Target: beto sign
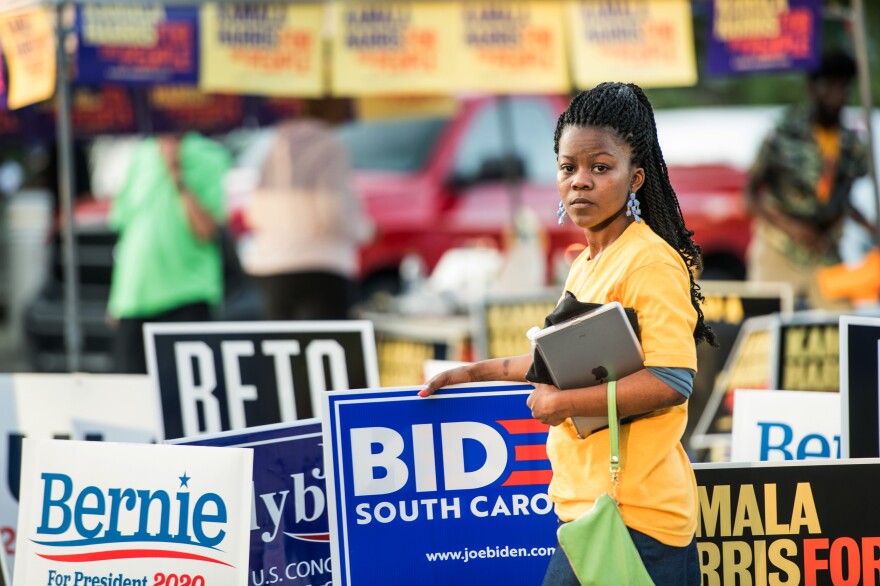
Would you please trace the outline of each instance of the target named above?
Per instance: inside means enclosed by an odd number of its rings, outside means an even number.
[[[333,584],[341,585],[432,583],[483,584],[487,582],[536,583],[541,580],[554,549],[557,520],[546,488],[552,474],[545,447],[548,427],[533,419],[525,401],[532,386],[480,384],[448,388],[427,399],[417,397],[417,388],[329,392],[324,397],[324,443],[331,536],[333,540]]]
[[[249,482],[253,455],[246,450],[25,439],[15,586],[42,584],[62,586],[95,585],[159,586],[172,583],[205,586],[220,584],[243,584],[246,576]]]
[[[361,388],[378,385],[378,371],[372,323],[365,321],[279,322],[146,324],[144,329],[149,373],[160,394],[164,421],[164,437],[169,439],[284,422],[310,417],[320,408],[320,397],[327,390]]]

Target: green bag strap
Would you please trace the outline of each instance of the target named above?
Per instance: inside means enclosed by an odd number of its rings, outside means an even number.
[[[612,380],[607,383],[608,422],[609,426],[610,460],[610,469],[612,484],[612,498],[617,502],[617,490],[619,482],[620,461],[619,452],[619,421],[617,412],[616,397],[616,381]]]

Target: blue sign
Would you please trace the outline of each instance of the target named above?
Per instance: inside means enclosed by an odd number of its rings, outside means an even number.
[[[76,68],[79,83],[123,82],[129,84],[144,84],[167,83],[194,84],[198,82],[199,54],[198,25],[199,13],[196,7],[149,5],[111,6],[87,5],[78,8],[75,28],[78,42]]]
[[[812,68],[818,63],[822,23],[822,0],[789,0],[785,2],[738,2],[734,0],[714,0],[709,3],[707,62],[707,74],[714,75],[795,70]]]
[[[290,583],[317,586],[331,586],[331,566],[321,428],[317,418],[286,424],[279,424],[192,438],[185,438],[169,443],[204,446],[252,448],[254,457],[249,574],[248,586],[260,586],[278,583]]]
[[[545,447],[549,427],[533,419],[526,403],[531,385],[479,384],[446,389],[429,398],[417,397],[418,388],[327,392],[322,410],[331,536],[333,540],[333,576],[336,586],[358,586],[396,584],[539,584],[555,547],[557,520],[546,489],[552,474]]]

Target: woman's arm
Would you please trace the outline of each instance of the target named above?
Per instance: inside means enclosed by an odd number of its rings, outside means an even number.
[[[473,364],[452,369],[438,374],[430,379],[418,394],[423,397],[429,396],[439,389],[446,386],[472,382],[497,381],[513,381],[524,382],[526,374],[532,363],[532,357],[529,353],[524,355],[479,361]]]
[[[552,385],[534,384],[535,388],[526,403],[532,411],[533,417],[544,423],[551,425],[558,425],[567,418],[579,416],[599,416],[607,414],[607,389],[605,384],[584,388],[561,391]],[[646,413],[682,404],[686,401],[686,397],[665,383],[646,369],[643,369],[623,378],[617,384],[617,402],[618,412],[621,417]]]
[[[196,239],[201,242],[209,242],[215,238],[217,231],[217,225],[212,216],[203,206],[184,182],[180,166],[180,159],[181,139],[175,136],[167,135],[158,138],[158,145],[161,153],[167,165],[169,173],[180,195],[186,219],[191,231]]]

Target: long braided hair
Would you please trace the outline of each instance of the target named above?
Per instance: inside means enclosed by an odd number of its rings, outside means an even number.
[[[559,118],[554,136],[554,151],[558,156],[560,137],[567,126],[586,127],[604,127],[614,129],[621,139],[631,147],[633,164],[645,169],[645,180],[638,194],[642,216],[653,231],[679,253],[689,270],[691,301],[699,317],[693,334],[696,341],[705,341],[717,347],[716,335],[705,323],[701,305],[703,296],[694,278],[694,272],[702,268],[699,246],[692,240],[693,232],[686,228],[678,200],[669,180],[667,167],[659,145],[653,109],[642,89],[638,85],[615,82],[606,82],[578,94]]]

